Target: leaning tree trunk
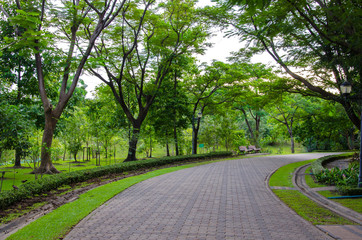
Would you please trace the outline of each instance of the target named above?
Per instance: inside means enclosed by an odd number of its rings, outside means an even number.
[[[60,173],[53,165],[51,161],[51,153],[50,149],[51,149],[54,132],[56,125],[57,121],[57,117],[56,119],[51,112],[49,113],[45,113],[45,126],[42,140],[41,157],[42,160],[40,166],[32,172],[34,173],[45,174],[49,174]]]
[[[128,155],[124,162],[131,161],[136,161],[136,155],[137,145],[139,137],[140,129],[138,126],[134,126],[133,128],[132,135],[129,142],[129,146]]]

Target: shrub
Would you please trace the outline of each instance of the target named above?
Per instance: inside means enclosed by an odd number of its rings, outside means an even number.
[[[358,164],[356,163],[351,163],[347,169],[341,169],[337,167],[336,167],[332,169],[325,169],[315,175],[316,178],[319,182],[324,183],[328,185],[345,186],[357,186],[358,182]]]
[[[358,182],[358,170],[359,168],[358,163],[351,163],[347,169],[340,169],[336,167],[332,169],[326,169],[322,166],[325,164],[339,159],[350,157],[354,154],[343,154],[341,155],[327,156],[319,159],[312,163],[312,171],[317,181],[323,183],[327,185],[335,185],[338,192],[342,195],[358,195],[362,194],[362,188],[357,188]]]
[[[18,190],[14,191],[6,191],[0,193],[0,210],[3,210],[12,205],[24,199],[56,189],[64,185],[73,184],[100,177],[110,174],[119,174],[125,172],[137,170],[139,169],[156,167],[179,162],[185,162],[193,160],[201,160],[215,158],[227,157],[232,155],[232,152],[215,152],[213,153],[204,154],[181,156],[166,157],[155,159],[141,160],[137,161],[127,162],[84,170],[76,171],[68,173],[63,173],[56,175],[46,176],[41,179],[27,182],[20,186]]]

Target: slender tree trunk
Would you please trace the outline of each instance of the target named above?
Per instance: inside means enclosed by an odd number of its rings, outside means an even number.
[[[258,149],[260,147],[259,140],[260,127],[261,117],[256,114],[255,121],[256,124],[255,129],[255,144]]]
[[[288,127],[288,131],[290,136],[291,146],[291,153],[295,153],[295,146],[293,132],[291,127]]]
[[[195,127],[194,127],[193,131],[192,144],[192,154],[197,154],[197,148],[198,140],[197,138],[199,129]]]
[[[175,149],[175,153],[177,157],[179,154],[179,148],[177,134],[177,130],[175,125],[174,130],[174,137]]]
[[[166,143],[166,156],[170,156],[169,144],[167,140]]]
[[[14,168],[20,168],[21,166],[21,153],[19,149],[16,149],[15,152],[15,161]]]
[[[294,138],[292,134],[291,137],[291,153],[295,153],[295,147],[294,144],[295,146],[294,142]]]
[[[150,134],[150,153],[149,157],[152,158],[152,137]]]
[[[52,143],[54,132],[56,126],[57,120],[52,114],[51,111],[45,113],[45,126],[42,140],[41,157],[42,160],[40,165],[39,168],[34,170],[33,173],[49,174],[60,173],[53,165],[51,161],[51,151],[50,151]]]
[[[241,110],[243,112],[245,120],[246,123],[250,134],[251,139],[254,141],[255,141],[255,138],[253,130],[249,121],[247,117],[247,113],[246,112],[242,107]]]

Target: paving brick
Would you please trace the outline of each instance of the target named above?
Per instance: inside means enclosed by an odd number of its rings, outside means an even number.
[[[120,193],[80,222],[64,239],[146,239],[169,240],[178,239],[182,240],[191,239],[206,240],[239,239],[319,239],[332,239],[323,232],[297,215],[284,205],[280,203],[267,188],[265,180],[268,174],[277,168],[288,163],[321,157],[322,153],[314,154],[300,154],[285,156],[274,156],[219,162],[187,169],[167,174],[150,179],[135,185]]]

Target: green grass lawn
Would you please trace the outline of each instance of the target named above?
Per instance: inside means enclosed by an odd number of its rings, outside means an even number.
[[[127,178],[98,187],[83,194],[75,201],[61,206],[50,213],[29,224],[14,234],[7,238],[17,240],[40,239],[44,240],[49,239],[58,239],[65,235],[68,231],[82,219],[105,202],[117,194],[129,187],[137,183],[156,176],[183,169],[215,162],[217,161],[207,161],[205,162],[196,163],[175,167],[162,169],[150,172],[145,174]],[[227,158],[220,161],[228,160]]]
[[[269,184],[270,186],[289,187],[294,187],[292,180],[293,172],[299,167],[315,161],[316,160],[308,160],[306,161],[298,162],[286,165],[280,168],[274,173],[270,179]]]
[[[34,177],[41,178],[41,174],[36,176],[31,173],[33,169],[27,164],[21,164],[24,166],[21,168],[12,168],[12,166],[0,167],[0,171],[6,171],[3,182],[2,187],[2,191],[13,190],[12,185],[18,186],[22,184],[24,180],[31,181],[36,178]],[[59,171],[64,172],[76,171],[80,170],[89,169],[97,167],[96,164],[95,159],[91,159],[91,161],[82,161],[77,162],[71,161],[58,161],[53,163],[54,165]],[[124,159],[110,159],[106,160],[101,158],[101,166],[109,165],[117,163],[123,162]]]
[[[344,206],[362,214],[362,198],[346,198],[342,199],[329,199],[336,202]],[[342,195],[337,194],[339,193],[328,191],[318,191],[318,193],[328,198],[329,197],[338,197]]]
[[[273,190],[274,193],[284,202],[292,209],[298,214],[306,220],[310,222],[315,225],[338,225],[342,224],[343,225],[348,224],[346,225],[351,225],[355,224],[355,223],[343,218],[324,208],[320,206],[298,191],[294,190]]]

